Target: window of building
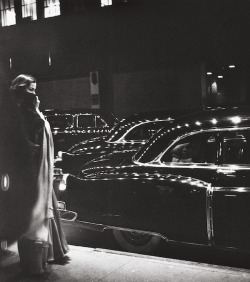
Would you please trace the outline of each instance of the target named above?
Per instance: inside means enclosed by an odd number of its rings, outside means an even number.
[[[23,18],[27,18],[30,17],[32,21],[33,20],[37,20],[37,11],[36,0],[22,0],[22,16]]]
[[[112,0],[101,0],[101,5],[102,7],[112,5]]]
[[[16,17],[14,5],[14,0],[0,0],[1,16],[1,22],[2,26],[6,26],[15,25],[16,23]]]
[[[60,9],[60,1],[58,0],[44,0],[44,17],[47,18],[57,16],[61,14]]]

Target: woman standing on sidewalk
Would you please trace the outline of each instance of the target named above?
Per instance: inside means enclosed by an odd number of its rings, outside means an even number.
[[[32,274],[38,274],[43,273],[46,267],[47,261],[53,261],[63,258],[68,251],[68,246],[63,232],[61,226],[59,214],[57,208],[57,202],[53,187],[54,148],[52,135],[49,124],[39,110],[39,106],[40,102],[36,93],[36,79],[29,75],[21,74],[12,81],[10,89],[20,115],[21,128],[29,148],[29,158],[32,163],[31,167],[34,168],[30,172],[31,181],[35,194],[34,205],[30,215],[29,226],[26,232],[18,241],[18,248],[20,259],[20,266],[25,273]]]

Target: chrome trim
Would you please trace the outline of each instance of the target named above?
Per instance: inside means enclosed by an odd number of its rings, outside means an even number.
[[[234,171],[241,170],[250,170],[250,163],[249,166],[245,165],[220,165],[213,164],[197,163],[177,163],[177,164],[173,162],[165,163],[152,163],[154,162],[146,163],[142,163],[135,161],[133,162],[136,164],[142,166],[158,167],[175,168],[197,168],[214,169],[218,169],[217,173],[233,173]]]
[[[53,174],[55,178],[59,176],[62,176],[63,174],[62,169],[60,168],[55,168],[54,166],[53,173]]]
[[[179,163],[177,164],[169,162],[169,164],[164,163],[145,163],[147,164],[140,163],[135,161],[134,163],[141,166],[159,167],[174,168],[189,168],[193,169],[198,168],[212,169],[214,170],[218,168],[218,165],[214,164],[206,164],[202,163],[202,165],[199,163]]]
[[[10,186],[10,179],[8,173],[5,173],[1,175],[1,187],[2,191],[6,192],[9,188]]]
[[[213,213],[212,206],[213,192],[213,188],[211,184],[211,182],[208,186],[206,194],[206,207],[207,225],[207,231],[208,241],[208,245],[212,246],[213,244],[214,237],[213,222]]]
[[[65,212],[66,208],[66,203],[62,201],[57,201],[57,205],[59,210],[64,210]]]
[[[231,188],[225,187],[214,187],[213,191],[216,192],[224,192],[231,193],[229,192],[245,193],[250,193],[250,187],[229,187]]]

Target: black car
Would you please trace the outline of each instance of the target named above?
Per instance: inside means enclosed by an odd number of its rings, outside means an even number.
[[[81,141],[95,137],[103,136],[108,134],[110,130],[110,126],[101,116],[98,112],[89,111],[81,110],[44,110],[44,114],[50,124],[53,136],[55,149],[55,153],[58,153],[58,151],[66,151],[75,144]]]
[[[68,209],[74,211],[78,214],[77,223],[89,228],[101,231],[108,229],[112,229],[115,238],[122,248],[128,251],[144,253],[149,253],[158,246],[160,239],[171,243],[179,242],[196,245],[250,251],[250,223],[249,219],[250,209],[250,109],[235,108],[198,113],[177,119],[154,135],[135,155],[131,161],[124,164],[113,166],[104,166],[80,177],[70,175],[64,178],[66,186],[60,186],[57,192],[59,198],[66,203]]]
[[[61,168],[63,172],[74,173],[80,172],[82,165],[98,157],[111,153],[115,153],[123,151],[133,151],[134,153],[154,134],[168,123],[172,121],[174,117],[180,114],[180,112],[162,111],[149,111],[151,112],[146,112],[134,114],[122,120],[115,125],[107,136],[103,136],[83,141],[73,146],[66,152],[60,152],[58,157],[56,159],[56,168]]]

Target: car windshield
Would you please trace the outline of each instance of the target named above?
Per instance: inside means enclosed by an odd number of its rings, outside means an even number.
[[[109,134],[106,139],[106,141],[111,142],[115,142],[120,140],[121,138],[126,141],[138,140],[139,141],[143,140],[147,140],[155,133],[167,123],[173,120],[171,112],[170,113],[165,111],[161,111],[156,113],[147,113],[135,114],[126,118],[122,120],[111,129]]]
[[[141,113],[130,116],[122,120],[116,125],[112,128],[108,136],[107,135],[106,141],[111,142],[116,142],[122,138],[127,141],[136,140],[140,141],[143,140],[147,140],[161,128],[167,124],[171,122],[177,117],[181,116],[185,114],[190,113],[190,110],[169,110],[167,111],[163,110],[158,112],[153,112],[155,111],[145,113]],[[140,132],[143,133],[144,137],[140,135]],[[147,138],[145,138],[145,134],[146,132]],[[144,126],[144,129],[141,127]]]
[[[141,141],[150,139],[157,131],[166,125],[166,121],[159,121],[157,122],[148,122],[140,124],[134,127],[130,130],[127,133],[124,137],[124,140],[127,141],[133,141],[131,140],[137,141]]]
[[[174,134],[172,132],[172,134],[168,132],[165,128],[162,128],[159,132],[154,135],[134,156],[134,160],[142,163],[146,163],[152,161],[166,148],[170,145],[174,137],[175,136],[169,136]]]
[[[137,123],[133,122],[128,122],[124,119],[121,121],[112,128],[106,140],[110,142],[114,142],[118,140],[132,127]]]

